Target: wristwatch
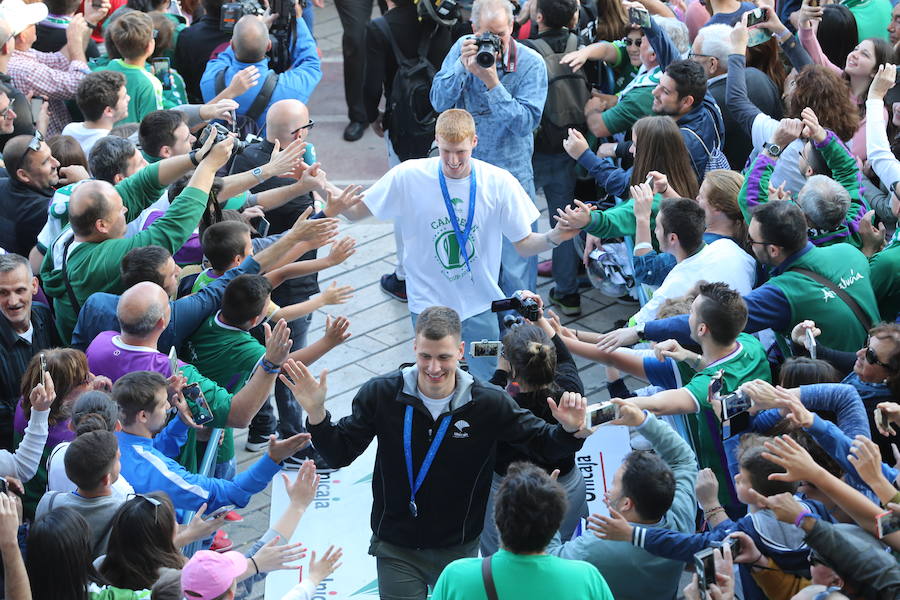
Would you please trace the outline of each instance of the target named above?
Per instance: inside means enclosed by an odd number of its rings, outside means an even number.
[[[763,144],[763,150],[767,153],[772,157],[775,158],[779,157],[783,150],[779,145],[772,143],[767,142]]]
[[[266,179],[263,175],[263,171],[261,167],[255,167],[250,173],[256,178],[259,183],[263,183]]]
[[[635,325],[634,329],[639,338],[639,339],[643,339],[645,330],[646,322],[642,322]]]

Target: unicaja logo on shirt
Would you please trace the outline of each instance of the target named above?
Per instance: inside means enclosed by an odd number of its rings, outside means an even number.
[[[469,434],[465,430],[470,426],[468,422],[464,420],[459,420],[453,424],[454,428],[457,430],[453,432],[453,437],[457,439],[464,439],[469,437]]]

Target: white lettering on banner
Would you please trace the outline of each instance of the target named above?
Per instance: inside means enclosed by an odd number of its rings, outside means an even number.
[[[604,502],[605,492],[612,488],[614,475],[624,459],[631,451],[629,430],[626,426],[602,426],[592,435],[586,439],[584,445],[580,451],[576,453],[576,467],[580,469],[586,485],[588,509],[591,514],[597,513],[608,516],[609,512]]]
[[[353,464],[334,473],[320,474],[320,482],[315,498],[291,539],[291,543],[302,542],[310,551],[315,550],[319,557],[331,545],[343,548],[343,566],[319,585],[312,596],[313,600],[373,600],[378,598],[377,576],[374,557],[368,554],[371,533],[370,516],[372,504],[372,476],[377,445],[373,443]],[[265,600],[280,600],[298,581],[298,571],[272,571],[265,580]],[[275,524],[289,504],[282,478],[277,475],[273,480],[271,491],[270,526]],[[309,557],[300,562],[303,567],[301,574],[305,575],[308,571]],[[297,472],[285,471],[291,481],[295,480]]]

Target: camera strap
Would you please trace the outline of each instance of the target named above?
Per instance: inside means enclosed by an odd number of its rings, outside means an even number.
[[[466,223],[464,231],[461,231],[459,223],[454,208],[453,201],[450,196],[441,164],[439,162],[438,169],[439,182],[445,205],[452,226],[460,249],[460,252],[465,262],[467,271],[471,272],[467,245],[471,232],[474,219],[474,212],[476,197],[476,173],[474,164],[471,165],[470,176],[469,203]]]
[[[270,70],[261,87],[259,92],[247,110],[244,116],[256,122],[268,105],[277,84],[279,76],[276,72]],[[216,75],[215,82],[215,90],[217,94],[221,93],[226,87],[225,76],[225,69],[221,69]]]
[[[66,290],[73,310],[76,316],[80,313],[80,304],[70,282],[67,272],[67,260],[70,247],[74,241],[74,233],[71,238],[64,244],[61,269],[61,273]]]

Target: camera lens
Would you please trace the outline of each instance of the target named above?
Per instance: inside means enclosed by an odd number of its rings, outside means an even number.
[[[480,46],[476,56],[476,63],[483,68],[489,68],[495,64],[496,58],[492,48],[486,44]]]

